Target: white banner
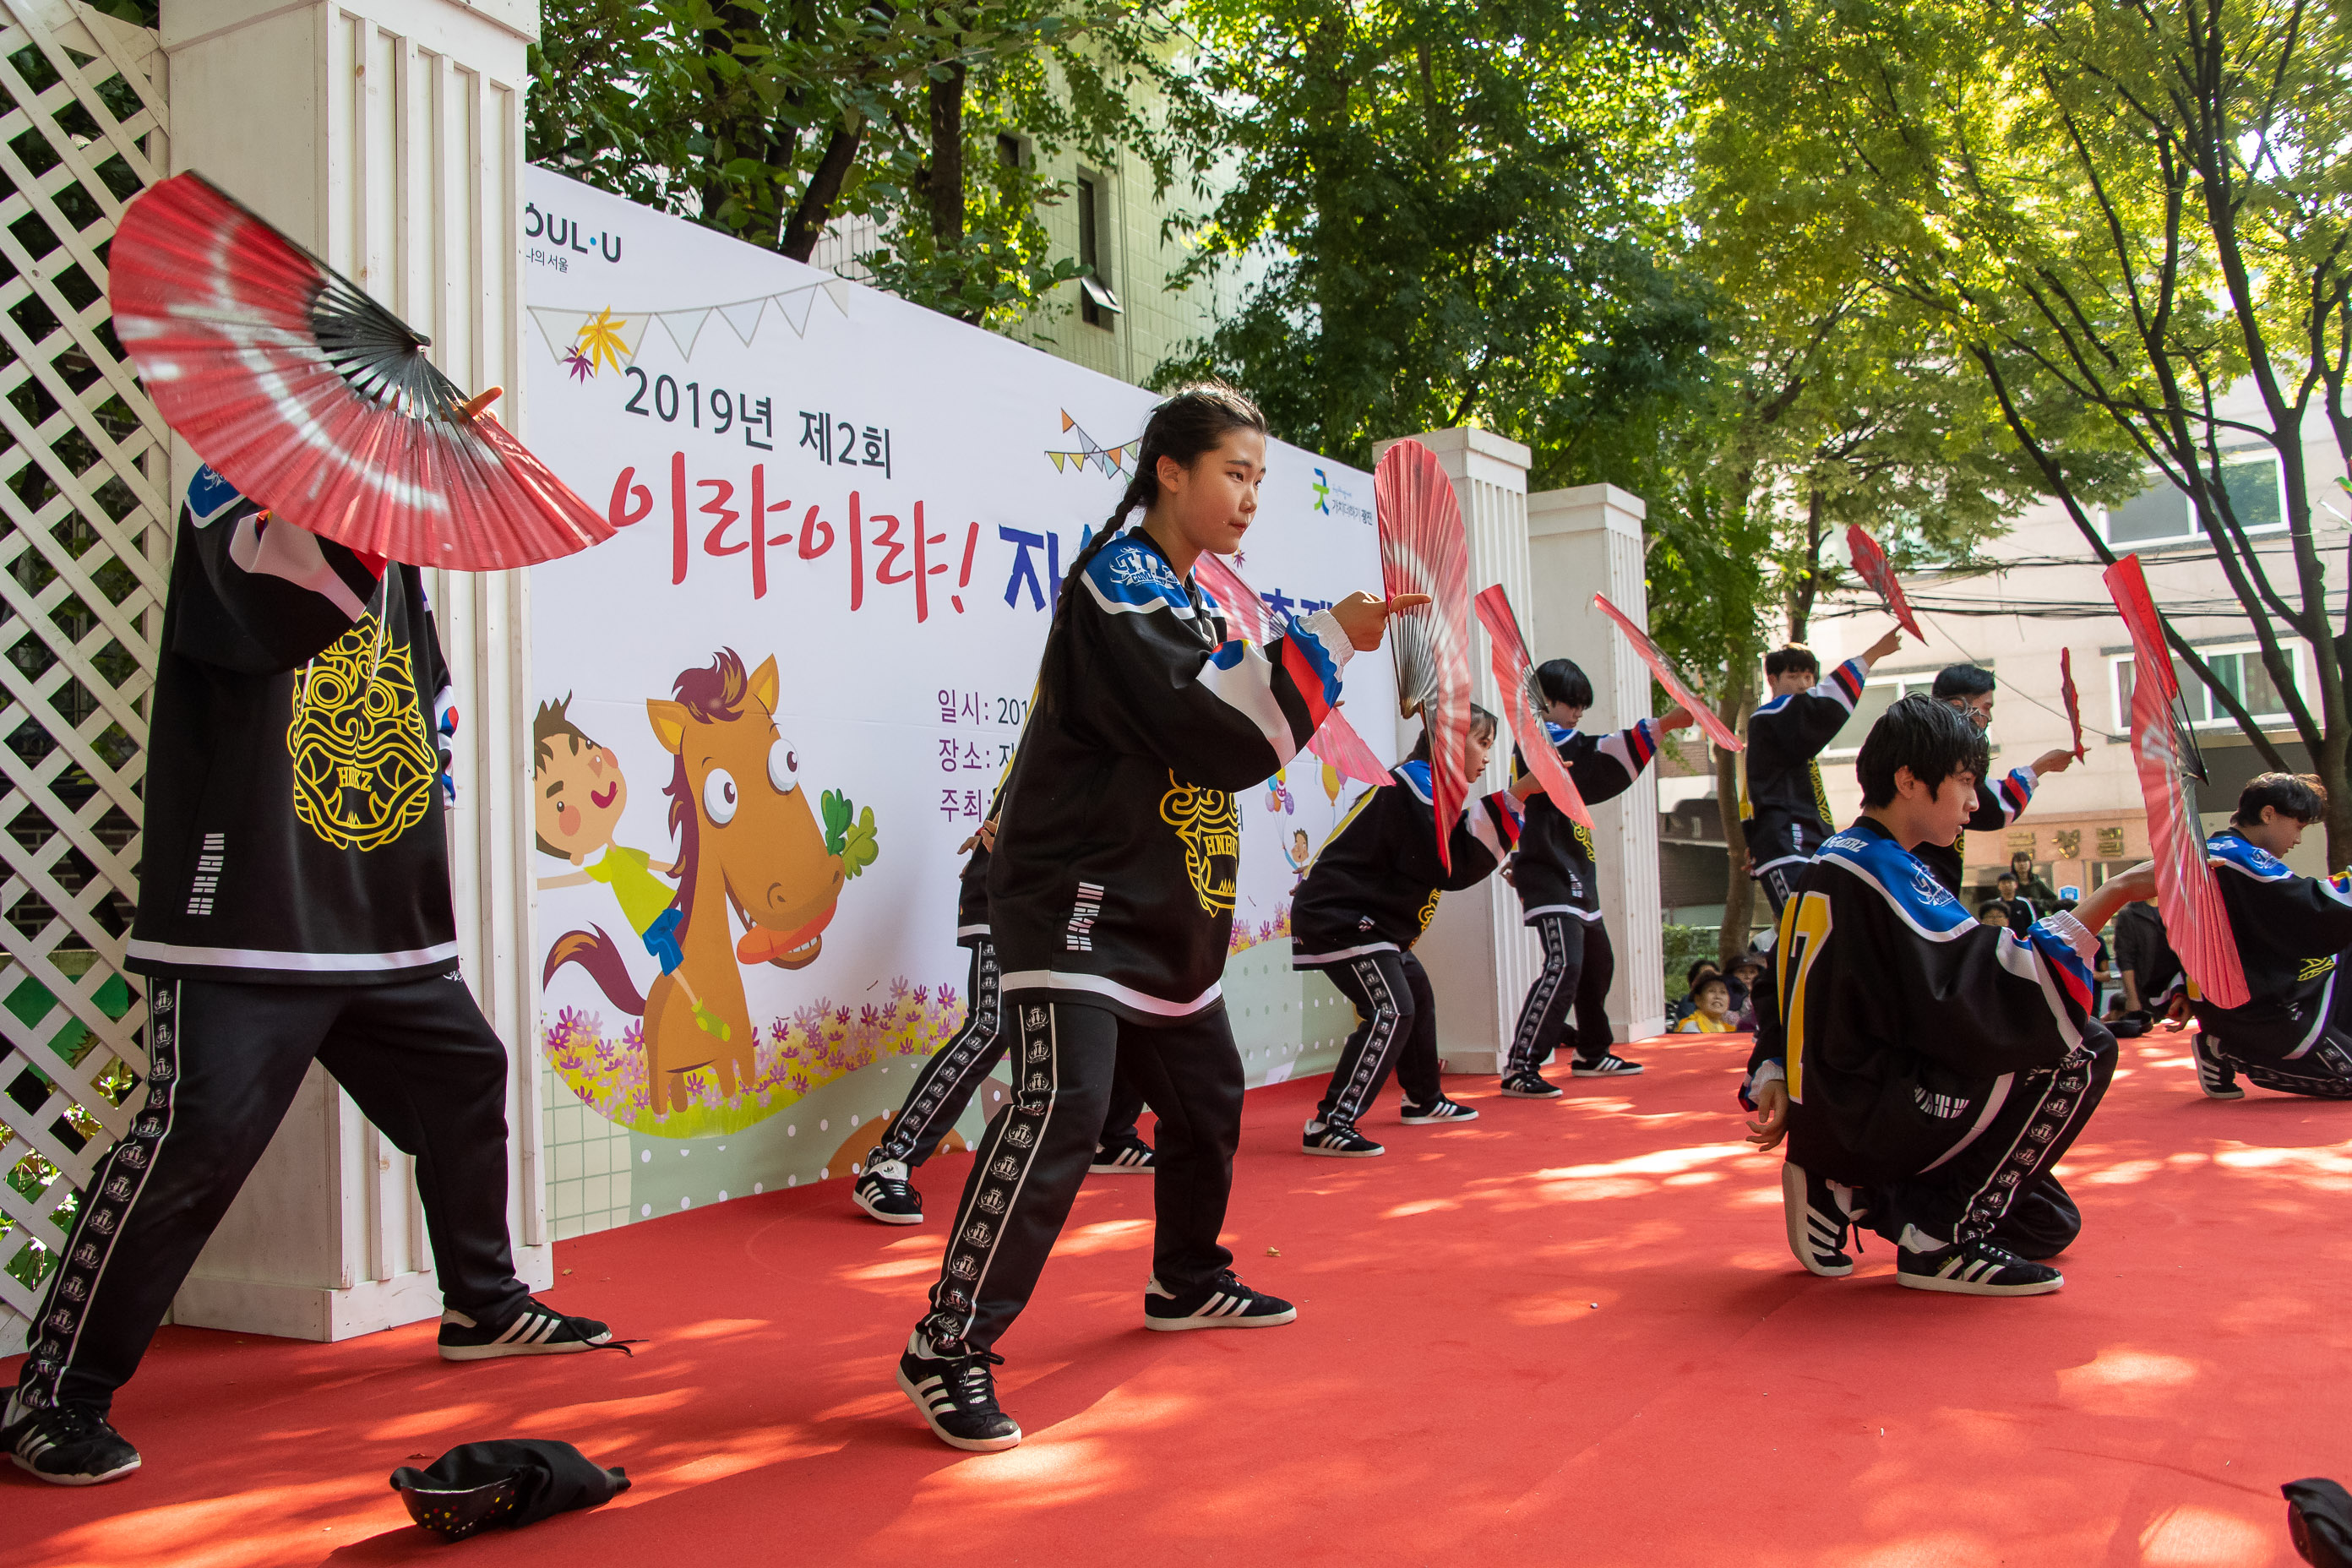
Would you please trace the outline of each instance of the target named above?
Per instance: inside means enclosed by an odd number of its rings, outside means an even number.
[[[527,444],[623,530],[586,555],[534,569],[531,618],[539,720],[537,952],[549,972],[541,1031],[552,1076],[551,1208],[559,1237],[774,1186],[850,1173],[925,1059],[962,1021],[967,958],[952,941],[961,843],[973,831],[1016,741],[1062,568],[1123,490],[1153,395],[533,167],[526,174]],[[1307,754],[1245,800],[1239,908],[1228,990],[1254,1083],[1285,1076],[1346,1033],[1345,1007],[1288,972],[1287,914],[1296,859],[1325,836],[1349,797],[1336,776]],[[1276,607],[1300,612],[1380,582],[1370,477],[1277,443],[1241,573]],[[1377,751],[1391,756],[1393,686],[1384,656],[1350,665],[1348,708]],[[998,1090],[992,1086],[961,1127],[969,1138]]]

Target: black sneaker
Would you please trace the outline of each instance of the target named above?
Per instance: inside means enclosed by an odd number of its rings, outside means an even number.
[[[1307,1154],[1349,1158],[1366,1158],[1382,1156],[1385,1152],[1385,1147],[1366,1137],[1348,1122],[1310,1121],[1306,1124],[1301,1148]]]
[[[1223,1270],[1208,1285],[1184,1297],[1176,1296],[1153,1278],[1145,1291],[1145,1326],[1151,1330],[1170,1331],[1201,1329],[1239,1329],[1285,1325],[1296,1320],[1297,1310],[1291,1303],[1258,1291],[1242,1283],[1231,1269]]]
[[[1572,1066],[1571,1072],[1573,1077],[1632,1076],[1641,1074],[1643,1070],[1642,1064],[1622,1058],[1611,1052],[1590,1063],[1579,1058]]]
[[[141,1468],[141,1455],[95,1411],[80,1404],[26,1409],[13,1394],[6,1405],[5,1425],[0,1425],[0,1446],[5,1446],[16,1466],[42,1480],[63,1486],[89,1486],[117,1479]]]
[[[2245,1090],[2237,1085],[2235,1070],[2210,1034],[2200,1032],[2192,1037],[2190,1047],[2200,1088],[2207,1098],[2221,1100],[2240,1100],[2245,1099]]]
[[[1018,1446],[1023,1435],[1016,1423],[998,1406],[992,1367],[1003,1364],[1003,1358],[989,1352],[958,1352],[932,1343],[919,1328],[913,1332],[898,1365],[897,1384],[940,1440],[952,1447],[971,1452],[996,1452]]]
[[[1792,1254],[1813,1275],[1838,1279],[1852,1274],[1853,1260],[1843,1249],[1849,1226],[1853,1224],[1853,1189],[1840,1186],[1804,1170],[1792,1161],[1783,1161],[1782,1182],[1786,1234]]]
[[[1114,1143],[1097,1145],[1089,1170],[1091,1173],[1153,1173],[1156,1168],[1156,1152],[1139,1137],[1129,1134]]]
[[[1513,1098],[1561,1098],[1565,1091],[1546,1080],[1538,1071],[1529,1068],[1506,1076],[1499,1085],[1501,1095]]]
[[[886,1160],[868,1166],[853,1184],[852,1198],[856,1206],[878,1222],[893,1225],[916,1225],[923,1222],[921,1195],[908,1184],[909,1169],[902,1161]]]
[[[444,1310],[438,1338],[439,1355],[446,1361],[459,1362],[511,1356],[574,1353],[611,1344],[612,1333],[605,1323],[586,1318],[562,1315],[533,1299],[527,1299],[520,1310],[502,1325],[485,1325],[454,1308]]]
[[[1898,1250],[1897,1284],[1912,1289],[1984,1296],[2024,1296],[2055,1292],[2064,1284],[2062,1272],[2051,1267],[2028,1261],[1984,1238],[1958,1244],[1938,1244],[1914,1226],[1906,1226]]]
[[[1438,1100],[1427,1106],[1416,1106],[1408,1101],[1401,1107],[1401,1121],[1407,1125],[1421,1125],[1474,1121],[1479,1117],[1479,1111],[1441,1095]]]

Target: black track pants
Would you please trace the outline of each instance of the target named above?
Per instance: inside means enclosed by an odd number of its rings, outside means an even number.
[[[1895,1240],[1907,1222],[1939,1240],[1987,1237],[2028,1256],[2053,1257],[2080,1231],[2080,1215],[2052,1175],[2108,1088],[2116,1059],[2116,1043],[2102,1033],[2098,1048],[2054,1069],[2011,1075],[1991,1116],[1966,1131],[1944,1156],[1916,1177],[1879,1189],[1872,1203],[1871,1225]]]
[[[446,1304],[488,1323],[509,1317],[529,1294],[514,1275],[507,1223],[507,1051],[454,970],[449,974],[383,985],[304,986],[169,980],[149,982],[151,1073],[138,1121],[97,1169],[59,1268],[53,1273],[18,1386],[26,1404],[80,1403],[103,1410],[134,1371],[184,1277],[282,1120],[312,1059],[321,1063],[391,1142],[417,1160],[415,1173],[440,1286]]]
[[[1795,894],[1796,883],[1804,868],[1801,865],[1785,865],[1776,867],[1756,875],[1753,879],[1765,894],[1775,923],[1777,923],[1786,904]]]
[[[1008,1000],[1017,1082],[1013,1098],[991,1121],[978,1147],[923,1328],[934,1342],[964,1341],[973,1351],[990,1348],[1026,1304],[1091,1162],[1116,1072],[1122,1068],[1158,1116],[1154,1276],[1179,1296],[1207,1284],[1232,1263],[1217,1238],[1226,1210],[1242,1112],[1244,1071],[1223,1008],[1150,1026],[1128,1021],[1104,1008],[1032,994]]]
[[[972,944],[968,986],[969,1008],[965,1025],[922,1066],[899,1110],[870,1158],[874,1163],[896,1160],[915,1170],[931,1157],[1005,1052],[1001,1032],[1000,971],[992,942],[982,936]],[[1116,1078],[1099,1139],[1104,1142],[1135,1134],[1144,1104],[1141,1095],[1122,1073]]]
[[[1371,1106],[1393,1067],[1408,1103],[1425,1107],[1442,1098],[1433,994],[1423,966],[1411,952],[1383,951],[1361,955],[1322,971],[1356,1007],[1360,1022],[1346,1042],[1317,1112],[1318,1121],[1353,1125]]]
[[[2275,1045],[2268,1051],[2249,1050],[2241,1043],[2236,1048],[2218,1032],[2210,1034],[2224,1058],[2257,1086],[2272,1090],[2327,1099],[2352,1099],[2352,984],[2344,983],[2342,968],[2327,999],[2327,1018],[2317,1033],[2298,1043]]]
[[[1595,1063],[1609,1054],[1614,1037],[1606,1014],[1606,1001],[1614,973],[1613,952],[1604,924],[1597,919],[1588,921],[1570,913],[1555,911],[1537,915],[1532,921],[1542,943],[1545,965],[1528,993],[1514,1035],[1507,1074],[1534,1070],[1555,1046],[1566,1045],[1580,1063]],[[1571,1012],[1576,1023],[1572,1031],[1565,1026]]]

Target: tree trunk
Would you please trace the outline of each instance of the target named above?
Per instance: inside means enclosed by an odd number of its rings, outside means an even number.
[[[1718,932],[1718,958],[1727,973],[1737,956],[1748,950],[1755,887],[1747,870],[1748,852],[1740,813],[1738,753],[1712,746],[1719,814],[1727,847],[1727,882],[1724,918]],[[1718,716],[1737,731],[1743,725],[1753,704],[1753,675],[1742,677],[1717,709]]]
[[[968,72],[965,64],[959,58],[950,63],[946,79],[931,80],[928,91],[930,140],[929,174],[928,186],[930,233],[937,247],[944,252],[960,246],[964,235],[963,102]]]
[[[1820,580],[1820,554],[1822,542],[1822,490],[1815,484],[1810,491],[1806,527],[1808,550],[1805,567],[1790,585],[1786,601],[1789,626],[1788,641],[1804,644],[1808,635],[1811,611],[1816,602]]]
[[[784,228],[779,248],[783,255],[805,263],[810,259],[815,245],[831,220],[834,208],[856,159],[863,131],[862,124],[855,128],[836,128],[831,134],[824,150]]]

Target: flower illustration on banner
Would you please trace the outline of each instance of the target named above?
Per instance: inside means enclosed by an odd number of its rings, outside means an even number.
[[[584,381],[591,379],[595,374],[595,365],[593,360],[582,354],[577,345],[566,349],[562,363],[574,380]]]
[[[592,375],[607,360],[617,372],[627,352],[627,344],[622,330],[628,325],[627,320],[614,320],[609,306],[583,324],[576,334],[575,355],[584,352]]]

